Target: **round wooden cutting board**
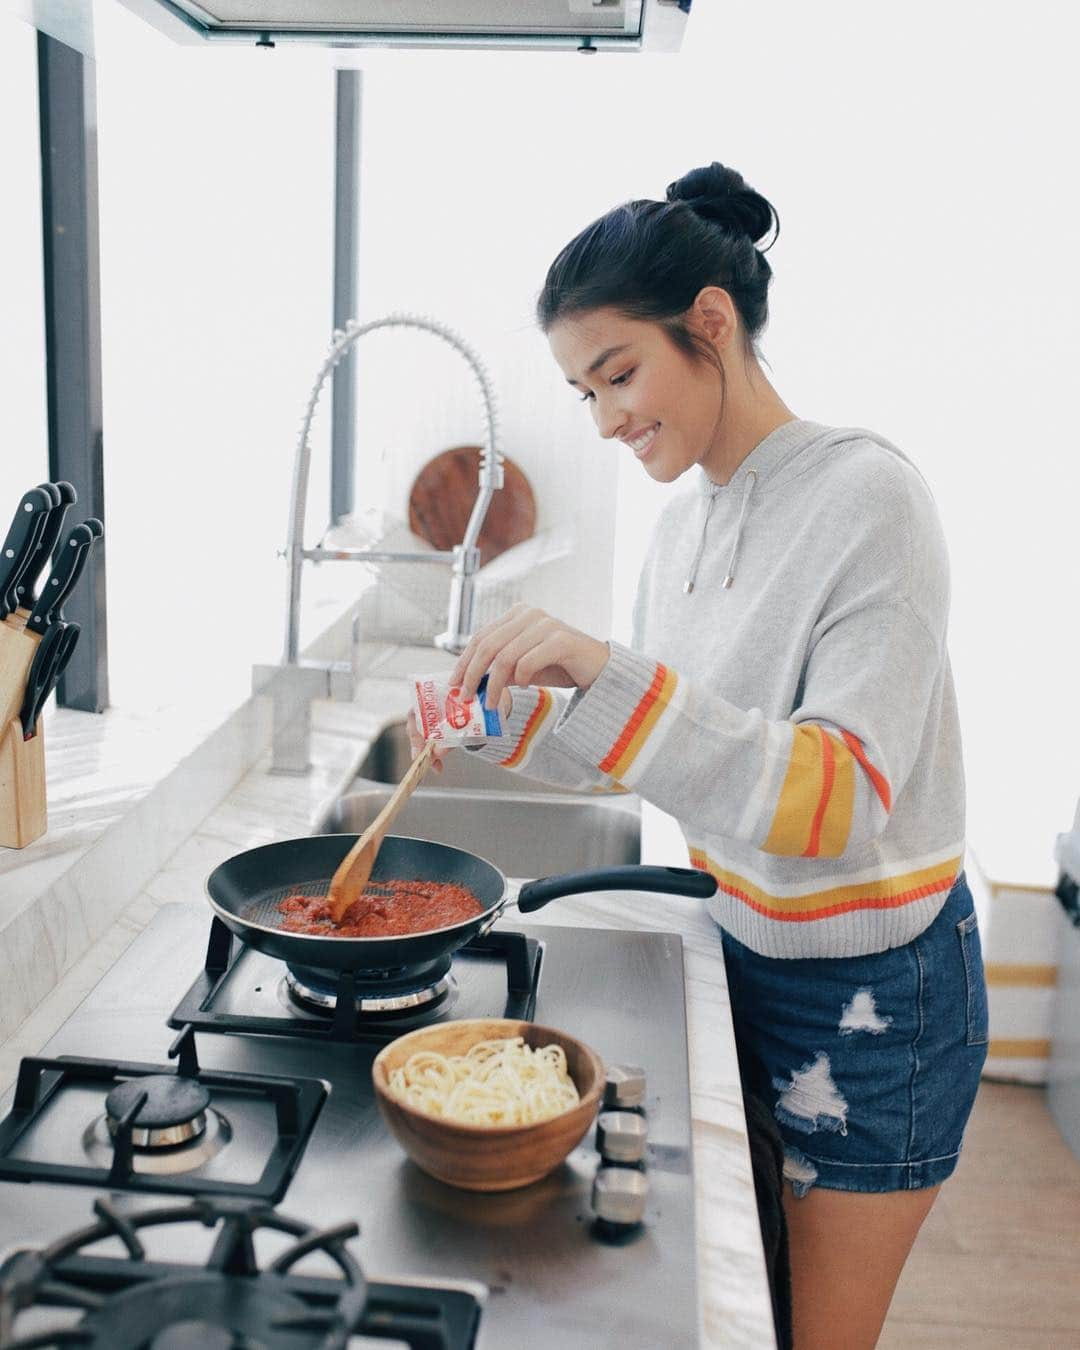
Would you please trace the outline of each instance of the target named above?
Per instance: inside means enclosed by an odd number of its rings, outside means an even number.
[[[422,468],[413,484],[409,499],[409,528],[441,551],[462,542],[468,520],[477,496],[481,447],[461,445],[438,454]],[[504,486],[494,494],[478,539],[482,565],[534,534],[536,520],[535,500],[528,480],[520,468],[504,455]]]

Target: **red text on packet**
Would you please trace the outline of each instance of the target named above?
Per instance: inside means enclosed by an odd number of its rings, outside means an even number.
[[[468,707],[459,702],[460,688],[455,686],[449,690],[445,703],[445,720],[456,730],[464,729],[468,725],[470,718]]]

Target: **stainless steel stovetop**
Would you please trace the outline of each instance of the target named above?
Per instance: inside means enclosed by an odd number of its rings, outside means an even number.
[[[348,1245],[371,1281],[482,1285],[486,1292],[475,1345],[481,1350],[557,1345],[626,1350],[675,1350],[698,1345],[698,1328],[690,1107],[681,938],[671,934],[501,924],[540,941],[541,965],[534,1020],[567,1030],[593,1046],[607,1063],[637,1063],[647,1071],[648,1201],[643,1226],[621,1242],[602,1241],[593,1228],[590,1198],[598,1161],[593,1131],[554,1174],[529,1187],[493,1196],[459,1191],[429,1178],[411,1163],[380,1121],[371,1086],[370,1066],[379,1044],[347,1044],[264,1035],[195,1033],[201,1069],[322,1081],[328,1091],[306,1145],[276,1207],[278,1213],[322,1228],[355,1221],[361,1234]],[[45,1048],[43,1057],[81,1056],[164,1065],[176,1034],[167,1023],[202,967],[210,921],[201,906],[169,905],[162,910]],[[128,1212],[170,1202],[162,1195],[111,1193],[108,1187],[0,1180],[0,1263],[16,1248],[40,1247],[92,1222],[92,1202],[102,1198]],[[280,964],[259,959],[229,995],[235,1003],[282,1012]],[[492,983],[492,1005],[483,1008],[479,976],[470,984],[468,962],[454,962],[459,991],[444,1016],[502,1016],[507,981]],[[187,1239],[162,1231],[155,1259],[186,1260]],[[85,1162],[85,1119],[72,1129],[72,1162]],[[237,1135],[215,1155],[214,1168],[232,1173],[228,1163]],[[252,1169],[237,1150],[235,1176]]]

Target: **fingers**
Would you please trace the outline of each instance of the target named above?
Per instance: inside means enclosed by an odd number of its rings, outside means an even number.
[[[560,628],[547,634],[520,654],[513,672],[512,683],[521,686],[528,686],[534,683],[566,683],[567,660],[572,644],[572,635]]]
[[[497,707],[508,685],[528,686],[532,674],[553,662],[545,657],[534,661],[533,654],[539,650],[549,652],[557,649],[560,625],[548,616],[541,614],[529,622],[523,631],[509,640],[491,660],[488,669],[488,684],[485,692],[488,706]]]
[[[414,759],[426,743],[421,732],[416,719],[415,710],[410,710],[407,719],[407,728],[411,754]],[[443,769],[443,761],[450,747],[438,746],[433,754],[431,765],[435,772],[441,773]]]
[[[471,697],[475,692],[480,680],[507,644],[515,639],[526,629],[533,617],[543,615],[542,611],[532,609],[523,603],[519,603],[474,635],[460,656],[451,674],[451,683],[460,685],[464,697]],[[507,680],[499,680],[497,693],[501,691]],[[495,707],[496,698],[490,698],[489,705]]]

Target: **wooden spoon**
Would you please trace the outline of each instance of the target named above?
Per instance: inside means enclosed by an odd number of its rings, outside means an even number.
[[[432,760],[436,746],[435,740],[427,740],[412,762],[383,808],[342,860],[331,879],[328,895],[328,903],[333,922],[337,925],[350,906],[363,892],[369,880],[380,845],[390,826],[424,776]]]

